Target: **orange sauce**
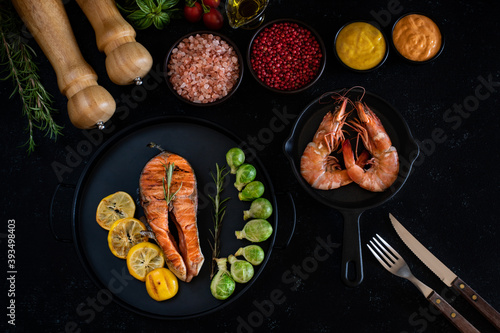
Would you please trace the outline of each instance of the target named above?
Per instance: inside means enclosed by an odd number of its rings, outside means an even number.
[[[417,14],[410,14],[400,19],[394,27],[392,36],[395,47],[402,56],[410,60],[421,62],[433,58],[440,50],[442,42],[442,35],[437,25],[429,18],[425,16]]]

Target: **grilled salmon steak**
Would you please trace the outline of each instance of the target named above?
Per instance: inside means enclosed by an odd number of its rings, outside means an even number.
[[[164,253],[166,262],[169,268],[180,280],[188,282],[198,274],[204,261],[204,257],[201,251],[197,225],[197,209],[198,203],[197,184],[194,172],[188,161],[179,155],[163,151],[148,162],[143,169],[140,178],[140,198],[147,220],[153,231],[156,239]],[[168,205],[166,200],[167,182],[167,169],[170,164],[174,164],[170,186],[170,194],[176,194]],[[178,245],[169,227],[169,220],[176,226],[178,238]]]

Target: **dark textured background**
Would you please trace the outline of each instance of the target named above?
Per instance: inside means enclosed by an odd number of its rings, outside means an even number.
[[[107,77],[104,66],[105,56],[96,49],[93,29],[75,2],[68,1],[66,8],[83,55],[99,76],[99,81],[119,102],[119,110],[112,120],[115,127],[104,139],[140,120],[159,115],[188,115],[210,120],[236,133],[247,142],[274,118],[273,109],[296,115],[311,101],[326,91],[359,85],[387,100],[403,115],[420,144],[421,154],[407,183],[395,197],[383,205],[366,211],[361,218],[361,239],[364,244],[376,233],[383,235],[403,254],[415,274],[438,292],[452,294],[404,245],[390,225],[387,216],[390,211],[425,245],[496,308],[500,310],[498,201],[499,187],[498,165],[500,83],[491,88],[489,97],[479,102],[478,109],[452,121],[444,117],[447,110],[471,101],[482,78],[500,82],[498,1],[400,1],[397,13],[383,16],[383,31],[389,35],[391,26],[401,14],[412,11],[428,13],[441,24],[446,40],[444,52],[434,63],[418,66],[405,63],[392,51],[384,66],[370,74],[354,74],[343,68],[332,53],[334,33],[346,22],[361,19],[371,21],[397,1],[271,1],[267,11],[267,20],[284,17],[298,18],[308,23],[320,33],[328,49],[327,64],[322,77],[313,88],[294,96],[276,95],[260,87],[248,72],[235,96],[219,107],[203,109],[188,106],[173,97],[162,79],[136,107],[128,107],[121,96],[132,96],[133,86],[115,86]],[[316,237],[330,237],[335,242],[342,243],[342,216],[335,210],[316,202],[300,188],[282,152],[282,145],[292,129],[292,122],[274,136],[271,142],[255,149],[271,177],[276,191],[291,191],[297,206],[297,225],[290,246],[283,250],[275,249],[266,268],[251,289],[229,307],[208,316],[187,320],[165,321],[139,316],[114,303],[99,307],[90,315],[80,316],[76,310],[80,303],[88,304],[100,291],[84,271],[72,244],[57,242],[51,234],[48,219],[51,197],[60,181],[50,166],[54,161],[65,164],[69,153],[85,138],[84,132],[71,126],[66,113],[66,98],[59,93],[54,71],[33,40],[31,44],[36,51],[43,82],[55,98],[55,107],[60,110],[55,121],[65,126],[64,135],[55,142],[37,133],[38,148],[30,157],[19,147],[27,138],[19,98],[8,99],[12,89],[10,81],[0,82],[2,137],[2,206],[1,270],[6,271],[7,219],[16,219],[16,328],[10,327],[4,314],[0,326],[11,332],[62,332],[69,322],[74,322],[83,332],[110,331],[143,331],[198,332],[210,329],[227,332],[270,331],[339,332],[456,332],[447,320],[430,312],[428,303],[410,283],[386,272],[364,248],[365,280],[358,288],[346,288],[340,281],[340,248],[294,285],[282,278],[284,274],[309,260],[317,245]],[[202,24],[189,24],[181,20],[172,22],[164,31],[148,30],[139,32],[137,38],[153,55],[154,67],[159,66],[172,43],[187,32],[204,29]],[[56,209],[58,232],[66,237],[71,231],[71,194],[60,195]],[[451,303],[482,332],[492,332],[493,328],[460,296]],[[76,184],[86,164],[97,150],[95,146],[62,177],[63,183]],[[229,29],[227,22],[222,30],[245,52],[253,32]],[[263,310],[258,307],[277,288],[285,301]],[[278,241],[282,242],[289,231],[289,219],[283,219],[278,230]],[[441,128],[447,138],[441,143],[432,142],[432,132]],[[3,300],[9,286],[4,281]],[[285,202],[280,209],[287,213]]]

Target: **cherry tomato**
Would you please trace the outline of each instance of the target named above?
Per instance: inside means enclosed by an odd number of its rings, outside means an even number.
[[[203,0],[204,5],[214,8],[218,8],[218,7],[220,4],[220,0]]]
[[[219,10],[218,10],[214,8],[210,8],[210,11],[203,14],[203,21],[206,27],[213,30],[218,30],[222,28],[223,24],[223,17]]]
[[[184,8],[184,15],[187,21],[192,22],[192,23],[200,21],[203,15],[203,9],[200,3],[196,2],[194,2],[193,6],[189,6],[186,2],[186,4]]]

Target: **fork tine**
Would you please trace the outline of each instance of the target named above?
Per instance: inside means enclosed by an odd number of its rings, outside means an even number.
[[[399,259],[395,257],[397,257],[401,258],[401,256],[385,241],[382,237],[377,234],[376,235],[384,245],[380,244],[380,242],[375,238],[373,238],[374,240],[384,252],[389,259],[394,263]],[[390,252],[391,250],[392,252],[392,253]]]
[[[386,253],[386,251],[380,243],[374,238],[373,237],[371,241],[370,239],[370,243],[374,249],[375,249],[378,254],[387,265],[390,269],[394,264],[395,262],[389,258],[388,257]]]
[[[398,252],[387,243],[380,235],[376,234],[377,237],[392,251],[396,256],[401,257]]]
[[[390,268],[387,264],[377,253],[370,245],[371,244],[366,244],[367,246],[375,257],[379,262],[386,270],[390,270]],[[373,245],[376,249],[376,247],[372,242],[372,247]]]

